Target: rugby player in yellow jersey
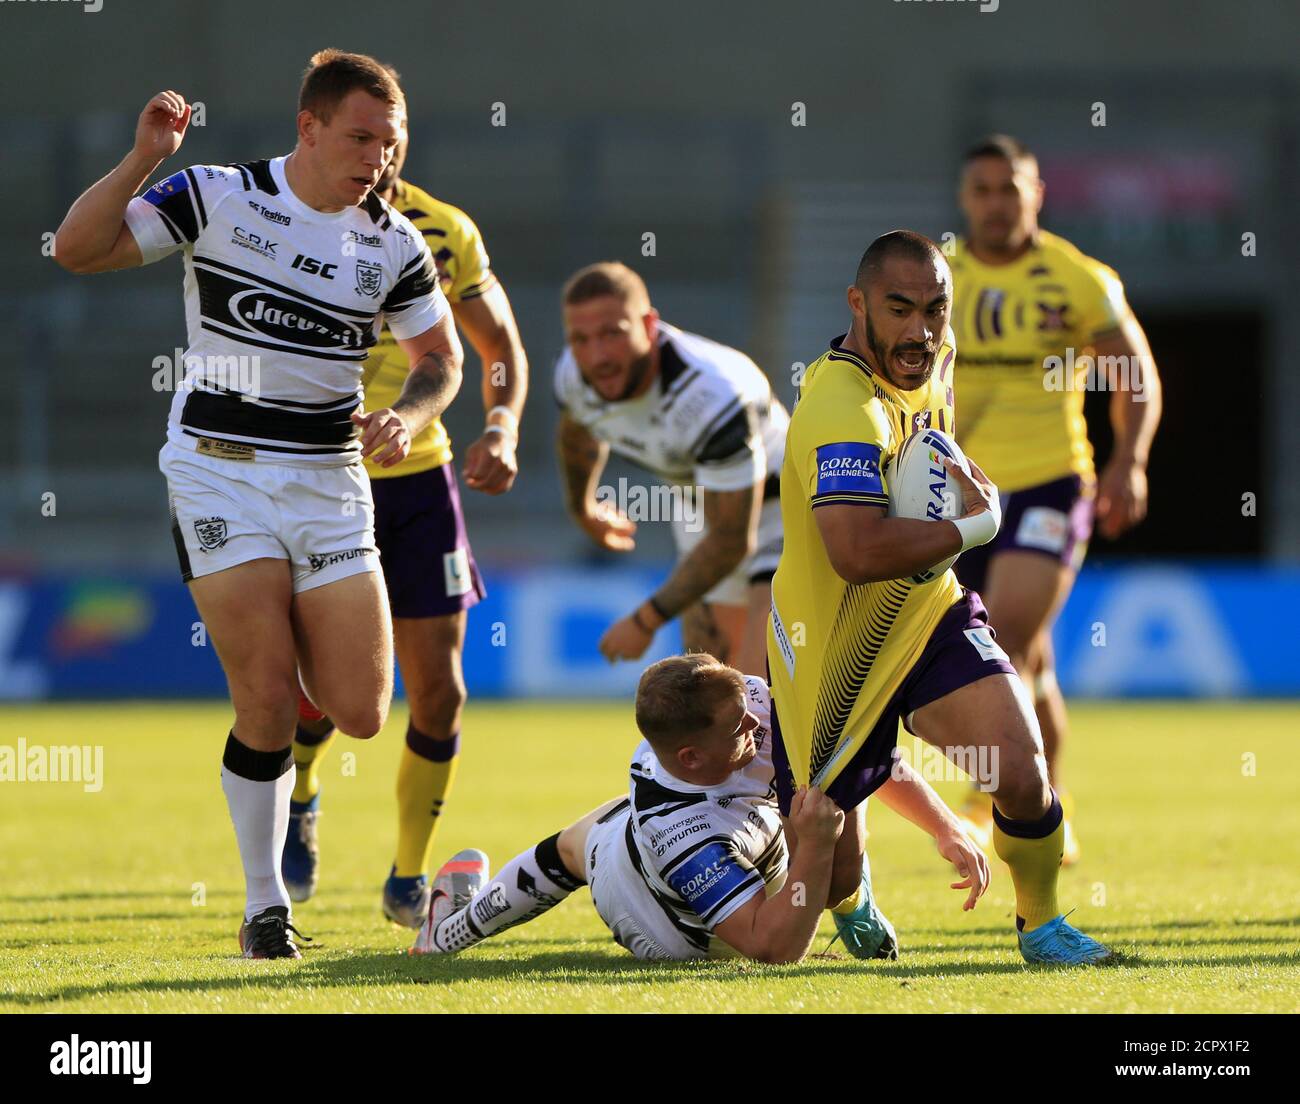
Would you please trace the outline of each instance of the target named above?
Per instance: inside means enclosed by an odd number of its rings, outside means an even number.
[[[953,522],[887,517],[886,466],[906,436],[926,427],[952,431],[954,346],[949,327],[951,283],[947,262],[932,241],[910,231],[894,231],[870,244],[847,295],[852,324],[806,372],[788,432],[781,481],[784,548],[773,582],[768,641],[777,796],[784,813],[798,785],[819,785],[847,814],[835,856],[827,901],[847,950],[859,958],[875,957],[891,941],[888,926],[872,901],[864,851],[864,801],[891,776],[899,723],[951,757],[992,764],[985,782],[994,796],[994,850],[1009,865],[1016,898],[1016,931],[1021,952],[1028,962],[1091,964],[1110,958],[1111,951],[1064,922],[1056,898],[1063,835],[1061,806],[1049,783],[1037,726],[1025,688],[993,636],[979,595],[961,588],[951,570],[923,585],[909,578],[954,554],[991,541],[999,525],[997,491],[972,460],[973,480],[949,462],[966,511]],[[786,826],[792,852],[797,854],[797,834]]]
[[[1061,786],[1060,753],[1067,725],[1064,701],[1056,681],[1050,635],[1052,623],[1067,598],[1086,551],[1095,515],[1103,536],[1114,538],[1144,518],[1147,505],[1146,463],[1161,411],[1160,382],[1144,333],[1128,305],[1116,273],[1037,225],[1044,194],[1035,157],[1013,138],[997,134],[970,148],[963,161],[959,198],[968,228],[950,261],[954,285],[953,327],[959,349],[962,448],[977,457],[1002,494],[1005,521],[995,541],[962,557],[955,569],[962,582],[982,593],[1010,659],[1031,685],[1051,779],[1066,807],[1064,863],[1078,861],[1078,845],[1071,822],[1071,803]],[[1084,391],[1090,384],[1109,387],[1114,447],[1098,482],[1083,414]],[[987,794],[973,790],[962,812],[977,839],[987,840],[992,817]]]
[[[419,929],[429,908],[428,858],[436,825],[456,772],[465,689],[461,659],[468,610],[486,594],[467,538],[448,433],[437,418],[413,441],[407,458],[391,467],[366,463],[374,494],[376,535],[392,613],[395,649],[409,703],[410,717],[397,778],[398,836],[396,852],[383,894],[383,911],[392,921]],[[457,324],[481,358],[486,429],[466,450],[462,474],[469,488],[494,496],[509,491],[516,477],[518,426],[527,391],[527,362],[507,294],[491,270],[480,232],[467,214],[400,178],[408,145],[405,133],[375,191],[407,217],[425,236]],[[315,890],[318,868],[317,821],[320,799],[319,764],[334,734],[333,724],[304,701],[293,749],[298,771],[282,874],[294,900],[307,900]],[[409,369],[405,356],[386,327],[364,366],[365,407],[380,409],[400,392]]]

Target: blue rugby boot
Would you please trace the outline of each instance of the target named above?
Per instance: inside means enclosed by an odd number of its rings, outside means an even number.
[[[427,875],[397,877],[395,863],[383,887],[382,907],[384,916],[394,923],[419,931],[428,916],[432,891]]]
[[[845,915],[831,913],[837,932],[830,945],[839,939],[852,956],[861,959],[880,959],[895,960],[900,956],[894,927],[876,906],[872,894],[869,863],[864,853],[861,885],[863,900],[853,912]]]
[[[319,815],[320,795],[319,791],[307,803],[291,802],[288,834],[282,856],[282,876],[291,902],[300,903],[309,900],[315,892],[318,884],[319,850],[317,835],[317,823]]]
[[[1097,965],[1112,961],[1116,957],[1113,951],[1067,923],[1065,915],[1061,915],[1029,932],[1017,931],[1017,937],[1020,951],[1026,962],[1032,964],[1073,965]]]

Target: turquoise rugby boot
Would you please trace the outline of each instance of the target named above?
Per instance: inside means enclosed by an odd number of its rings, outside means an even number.
[[[900,956],[894,927],[876,906],[872,894],[869,863],[864,853],[862,879],[863,902],[851,913],[846,915],[831,913],[837,934],[831,941],[831,946],[838,940],[843,942],[846,949],[854,958],[895,960]]]
[[[1061,915],[1029,932],[1017,932],[1019,948],[1026,962],[1032,964],[1071,965],[1097,965],[1112,961],[1116,956],[1110,949],[1067,923],[1065,915]]]

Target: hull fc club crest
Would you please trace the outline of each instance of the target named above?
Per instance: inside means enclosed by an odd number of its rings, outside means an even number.
[[[382,280],[382,265],[359,260],[356,263],[356,287],[360,293],[369,297],[378,297]]]
[[[226,519],[218,517],[198,519],[194,523],[195,531],[201,547],[205,551],[213,550],[222,547],[226,542],[228,535]]]

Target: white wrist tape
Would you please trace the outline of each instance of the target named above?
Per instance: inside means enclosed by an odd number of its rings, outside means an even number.
[[[513,428],[514,432],[518,434],[519,419],[511,408],[504,405],[496,405],[487,412],[486,418],[490,419],[495,415],[503,415],[509,427]]]
[[[957,527],[962,539],[962,551],[988,543],[995,537],[999,529],[1001,520],[999,500],[995,496],[989,508],[971,516],[951,519],[953,524]]]

